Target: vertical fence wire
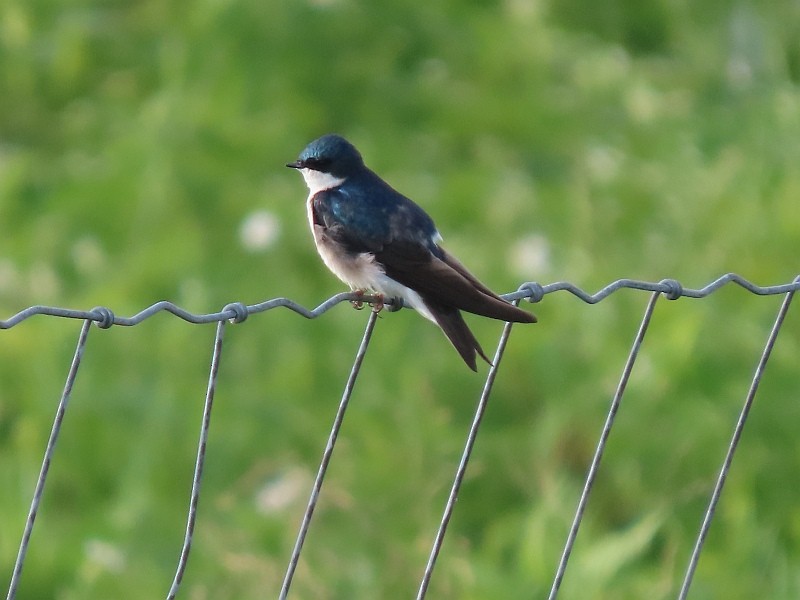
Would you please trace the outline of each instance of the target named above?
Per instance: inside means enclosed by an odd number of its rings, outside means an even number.
[[[38,477],[18,553],[14,566],[7,596],[7,600],[15,599],[34,524],[40,505],[46,481],[58,438],[84,352],[89,331],[92,321],[85,320],[81,328],[73,357],[56,413],[51,431],[45,451],[40,473]]]
[[[437,559],[441,549],[448,526],[450,522],[477,436],[488,402],[513,324],[507,321],[504,326],[495,354],[482,391],[466,441],[465,445],[435,538],[417,594],[417,600],[422,600],[426,595]],[[516,300],[513,304],[517,306],[520,300]]]
[[[571,527],[561,556],[550,592],[547,600],[555,600],[564,576],[569,558],[579,530],[591,490],[593,486],[606,445],[638,354],[649,326],[654,309],[660,293],[655,291],[649,300],[627,359],[617,388],[612,400],[606,420],[602,429],[601,435],[589,468]]]
[[[683,600],[687,598],[700,555],[728,474],[730,470],[732,461],[761,380],[762,375],[782,326],[795,292],[790,290],[785,296],[756,367],[744,404],[739,416],[726,454],[715,485],[696,540],[677,600]]]
[[[196,521],[196,517],[206,453],[211,414],[220,362],[224,335],[225,321],[221,321],[217,323],[207,388],[204,405],[191,491],[187,522],[184,539],[175,575],[167,596],[167,600],[174,600],[178,592],[189,558]]]
[[[311,520],[317,504],[322,486],[344,418],[356,380],[368,348],[378,315],[378,310],[372,310],[369,318],[339,405],[332,426],[318,471],[290,558],[279,596],[280,600],[286,600],[296,570]]]

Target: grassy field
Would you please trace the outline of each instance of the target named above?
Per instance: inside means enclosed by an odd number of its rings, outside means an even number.
[[[499,293],[514,290],[522,281],[570,281],[592,292],[616,278],[675,279],[697,288],[732,270],[761,285],[790,282],[800,271],[800,11],[796,2],[532,1],[478,2],[226,1],[4,1],[0,13],[0,319],[36,303],[87,309],[101,304],[126,317],[163,298],[200,313],[284,295],[311,307],[344,288],[317,259],[306,223],[304,182],[284,165],[317,135],[337,131],[358,145],[370,166],[435,217],[449,250]],[[167,595],[180,547],[214,329],[159,315],[134,328],[92,329],[49,482],[17,599],[157,598]],[[728,288],[705,300],[660,301],[601,469],[560,599],[675,598],[724,450],[779,301]],[[545,598],[600,427],[648,296],[625,290],[592,307],[560,292],[533,307],[541,323],[514,330],[428,597],[438,599]],[[415,593],[483,379],[466,368],[439,331],[408,309],[379,320],[297,574],[293,598],[410,598]],[[276,597],[333,413],[367,317],[343,304],[315,322],[278,309],[227,328],[195,543],[181,596],[190,600]],[[701,560],[691,598],[800,598],[799,317],[794,309],[775,348]],[[0,334],[0,569],[7,582],[80,322],[37,317]],[[488,352],[502,325],[471,317],[470,324]]]

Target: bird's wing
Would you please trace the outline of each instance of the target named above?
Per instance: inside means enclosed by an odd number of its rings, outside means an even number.
[[[326,236],[339,245],[344,251],[352,253],[372,252],[381,247],[387,236],[379,220],[376,224],[364,223],[364,217],[355,210],[354,203],[347,193],[340,190],[326,190],[317,193],[311,200],[311,217],[313,225],[323,229]]]
[[[413,243],[431,249],[435,248],[432,241],[438,234],[432,220],[420,207],[390,187],[371,172],[366,172],[353,184],[347,183],[339,187],[318,192],[311,201],[312,218],[315,225],[323,227],[329,235],[351,252],[375,252],[394,241]]]
[[[501,320],[519,322],[535,322],[535,316],[502,300],[478,280],[458,261],[435,244],[438,234],[432,220],[422,209],[378,179],[368,181],[368,186],[341,187],[317,193],[311,201],[312,220],[315,226],[322,227],[326,235],[346,251],[354,253],[370,252],[383,267],[387,276],[418,292],[425,301]]]
[[[481,347],[478,341],[465,322],[461,313],[457,308],[439,306],[434,303],[429,303],[428,307],[437,323],[464,361],[473,371],[477,371],[476,358],[476,353],[491,366],[492,364]]]
[[[463,265],[448,254],[441,251],[442,259],[435,255],[427,247],[412,241],[396,240],[384,245],[375,255],[376,261],[381,264],[389,277],[418,292],[424,301],[446,307],[452,307],[476,314],[505,321],[522,322],[534,322],[535,318],[532,314],[513,306],[500,298],[469,273]]]

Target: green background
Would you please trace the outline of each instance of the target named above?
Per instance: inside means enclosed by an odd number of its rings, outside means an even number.
[[[355,142],[370,166],[435,217],[449,250],[499,293],[514,290],[522,281],[570,281],[592,292],[617,278],[674,279],[696,288],[732,270],[762,285],[790,282],[800,271],[800,9],[796,2],[508,0],[504,2],[317,1],[82,1],[4,0],[0,5],[0,318],[37,303],[84,309],[103,305],[126,317],[163,298],[199,313],[285,295],[311,308],[343,288],[315,254],[305,217],[303,180],[284,166],[314,137],[335,130]],[[194,326],[162,313],[133,328],[92,329],[33,538],[18,599],[159,598],[168,591],[180,548],[214,327]],[[708,496],[753,370],[780,301],[729,287],[704,300],[660,301],[602,465],[560,598],[670,598],[676,595]],[[515,328],[429,593],[430,598],[545,598],[597,436],[649,294],[623,290],[594,307],[558,292],[534,307],[540,324]],[[379,319],[292,589],[295,598],[410,598],[415,593],[485,373],[471,374],[437,329],[408,309]],[[227,328],[194,546],[180,597],[190,600],[276,597],[306,498],[367,315],[342,304],[314,322],[279,309]],[[800,449],[798,445],[798,315],[790,312],[758,396],[699,566],[691,598],[797,598],[800,594]],[[78,321],[36,317],[0,334],[0,568],[8,581],[52,418],[80,327]],[[477,336],[490,354],[502,325],[469,317]]]

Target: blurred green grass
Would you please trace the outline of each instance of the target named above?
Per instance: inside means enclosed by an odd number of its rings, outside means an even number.
[[[284,295],[311,307],[342,288],[315,255],[307,228],[301,179],[283,167],[311,138],[335,130],[354,141],[374,169],[434,215],[449,248],[497,291],[510,291],[524,280],[569,280],[591,291],[619,277],[675,278],[695,288],[730,270],[761,284],[783,283],[796,277],[800,221],[800,10],[792,2],[525,2],[305,2],[50,2],[6,0],[0,9],[0,310],[6,316],[35,303],[83,308],[104,305],[125,316],[164,298],[197,312]],[[214,328],[187,325],[163,314],[133,329],[93,330],[52,471],[18,598],[155,598],[166,593],[179,550]],[[674,598],[731,427],[779,301],[728,288],[703,301],[659,302],[565,580],[562,598]],[[548,589],[602,418],[646,301],[646,294],[622,292],[594,307],[557,293],[535,308],[541,323],[515,329],[431,590],[433,598],[529,598]],[[298,598],[407,598],[416,588],[482,380],[467,371],[439,332],[408,310],[380,319],[294,584]],[[313,322],[276,310],[227,331],[197,533],[183,593],[188,598],[250,598],[277,593],[313,473],[366,317],[343,306]],[[796,598],[800,592],[800,512],[797,507],[797,316],[790,313],[751,416],[693,587],[692,598]],[[41,455],[78,331],[78,323],[36,318],[0,335],[0,562],[10,572]],[[501,326],[471,318],[477,335],[489,349]]]

